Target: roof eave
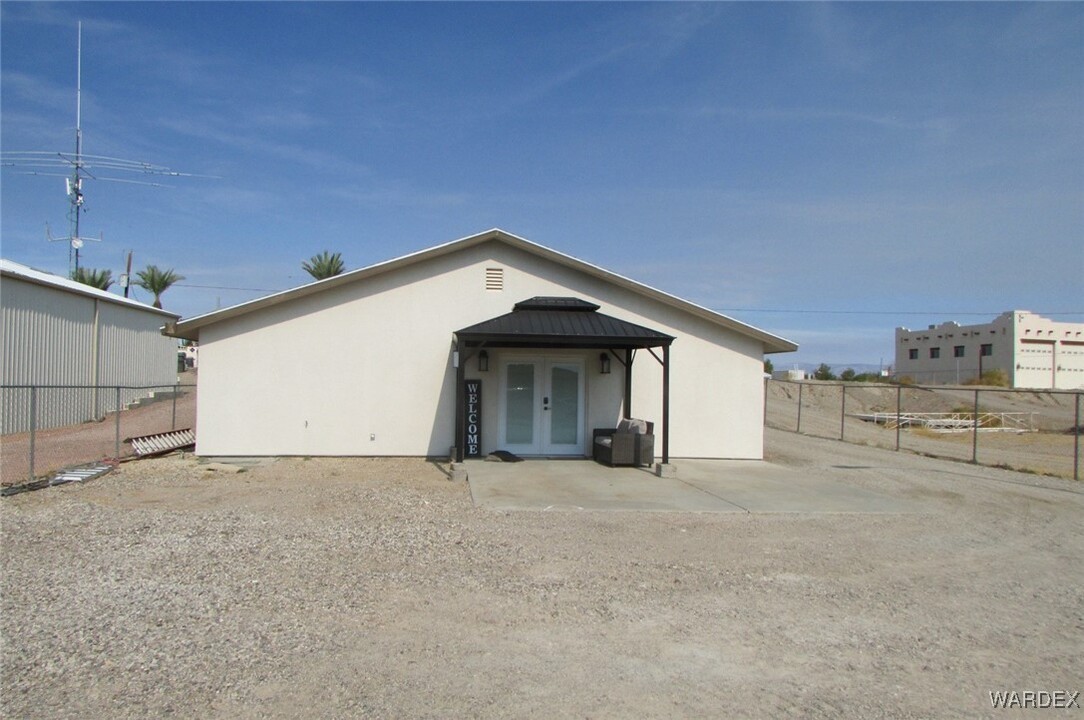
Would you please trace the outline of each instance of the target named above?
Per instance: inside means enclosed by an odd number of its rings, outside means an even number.
[[[674,338],[667,336],[647,338],[606,336],[519,334],[490,334],[457,334],[457,338],[467,346],[478,346],[483,344],[488,347],[549,347],[615,349],[659,347],[672,344]]]
[[[115,296],[108,292],[89,287],[86,289],[71,287],[43,280],[36,277],[4,269],[0,271],[0,276],[6,277],[63,292],[67,292],[95,300],[112,303],[119,306],[159,315],[165,318],[179,319],[180,315],[163,309],[154,307],[131,299]]]

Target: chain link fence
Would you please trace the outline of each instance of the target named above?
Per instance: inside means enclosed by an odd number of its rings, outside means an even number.
[[[129,438],[194,427],[196,416],[196,390],[194,373],[185,373],[177,384],[148,386],[108,385],[0,385],[0,405],[3,433],[0,437],[0,483],[5,486],[21,485],[66,469],[104,460],[118,460],[133,454],[131,446],[125,441]]]
[[[901,450],[1036,473],[1080,479],[1081,391],[902,385],[782,380],[766,380],[765,395],[765,422],[768,427],[888,449]]]

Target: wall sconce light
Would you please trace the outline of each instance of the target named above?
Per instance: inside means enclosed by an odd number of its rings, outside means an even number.
[[[487,372],[489,368],[489,358],[487,350],[480,350],[478,357],[478,368],[480,372]]]
[[[599,359],[600,364],[599,368],[600,374],[610,374],[611,370],[611,363],[609,354],[604,352],[600,354]]]

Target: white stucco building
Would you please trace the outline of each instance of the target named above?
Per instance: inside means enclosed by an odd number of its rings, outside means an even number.
[[[176,342],[160,334],[163,325],[176,321],[178,315],[5,259],[0,261],[0,342],[2,346],[1,384],[7,386],[80,386],[88,389],[60,389],[35,391],[37,429],[54,427],[92,420],[115,408],[117,397],[92,387],[171,385],[177,381]],[[26,388],[5,388],[0,395],[3,434],[29,430],[30,391]],[[148,390],[124,389],[121,398],[122,404],[147,394]]]
[[[962,326],[952,321],[915,331],[900,327],[895,330],[895,370],[897,377],[909,377],[919,383],[957,383],[971,381],[990,370],[1001,370],[1006,374],[1011,387],[1050,389],[1084,389],[1084,324],[1057,322],[1027,311],[1017,310],[1004,313],[988,324]]]
[[[466,457],[504,449],[524,456],[589,455],[592,428],[613,427],[623,415],[654,421],[658,457],[762,458],[763,354],[794,351],[794,343],[501,230],[493,230],[175,324],[170,333],[200,343],[197,453],[218,456],[313,455],[370,456],[448,456],[450,446]]]

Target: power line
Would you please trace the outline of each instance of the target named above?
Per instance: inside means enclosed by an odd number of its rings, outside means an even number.
[[[717,312],[777,313],[782,314],[816,314],[897,316],[901,315],[914,316],[998,316],[1005,311],[981,312],[935,311],[877,311],[849,310],[757,308],[716,308]],[[173,286],[178,287],[255,292],[281,292],[281,289],[205,285],[178,283]],[[1060,315],[1084,315],[1084,311],[1028,311],[1034,314],[1047,316]]]
[[[1000,315],[1005,311],[983,312],[925,311],[882,311],[848,310],[794,309],[732,308],[718,308],[718,312],[778,313],[797,314],[830,314],[853,315],[879,315],[894,316],[903,315],[926,316],[995,316]],[[1084,311],[1029,311],[1033,314],[1044,315],[1084,315]]]
[[[259,292],[280,292],[280,290],[261,288],[247,288],[241,287],[219,286],[176,283],[172,287],[182,287],[208,289],[229,290]]]

